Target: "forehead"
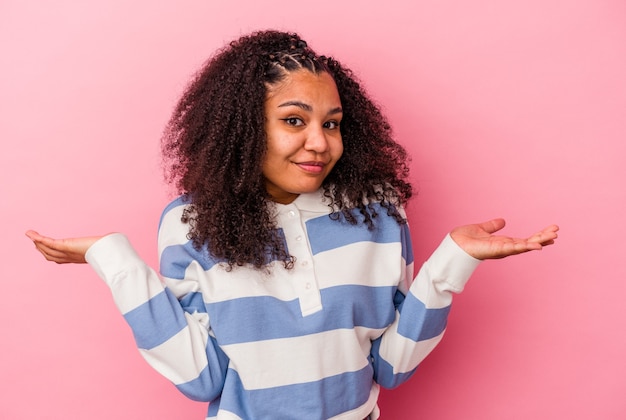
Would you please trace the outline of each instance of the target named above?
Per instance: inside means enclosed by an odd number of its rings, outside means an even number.
[[[321,72],[316,74],[306,69],[288,72],[280,82],[272,85],[268,85],[266,96],[266,105],[276,105],[284,100],[299,100],[308,103],[315,103],[326,104],[330,106],[340,106],[340,100],[336,85],[334,80],[330,74],[326,72]]]

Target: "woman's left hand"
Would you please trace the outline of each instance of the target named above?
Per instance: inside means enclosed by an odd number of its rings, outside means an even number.
[[[516,238],[494,235],[494,233],[502,229],[505,225],[504,219],[498,218],[483,223],[467,225],[458,227],[452,230],[450,234],[453,240],[466,252],[475,258],[482,260],[487,259],[497,259],[530,251],[536,250],[540,250],[545,246],[553,244],[558,235],[559,226],[551,225],[527,238]]]

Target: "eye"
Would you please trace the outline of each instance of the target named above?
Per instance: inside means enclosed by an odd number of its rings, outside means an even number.
[[[338,121],[328,121],[324,123],[323,127],[327,129],[331,129],[331,130],[339,128],[340,124]]]
[[[303,123],[302,119],[295,117],[291,117],[287,118],[284,118],[283,121],[285,121],[287,125],[294,126],[300,126],[304,125],[304,121]]]

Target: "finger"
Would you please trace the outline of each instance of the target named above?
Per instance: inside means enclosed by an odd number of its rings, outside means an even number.
[[[556,229],[551,228],[547,228],[540,232],[536,233],[527,239],[529,242],[546,243],[550,241],[554,241],[558,236],[557,232],[559,227],[555,227]]]
[[[54,240],[51,238],[46,237],[33,230],[30,230],[25,233],[28,238],[36,244],[39,243],[45,242],[49,243]]]
[[[74,262],[65,257],[67,256],[59,256],[47,254],[43,254],[46,261],[53,262],[59,264],[66,264]]]
[[[28,230],[25,234],[28,238],[34,241],[35,240],[41,236],[39,233],[33,230]]]
[[[64,251],[53,248],[48,247],[40,243],[36,247],[38,251],[42,254],[47,261],[54,262],[58,264],[72,263],[82,262],[82,259],[80,259],[76,256],[71,255]]]
[[[526,240],[519,240],[519,239],[514,242],[515,249],[520,252],[524,252],[541,249],[542,245],[538,242],[534,242]]]
[[[559,231],[559,227],[556,225],[552,225],[545,228],[540,232],[542,232],[547,236],[553,237],[555,238],[558,236],[557,233]]]
[[[48,247],[40,243],[36,243],[36,249],[48,260],[57,259],[65,255],[61,252],[53,248]]]
[[[68,256],[68,250],[63,246],[64,244],[63,240],[57,240],[39,235],[39,236],[34,239],[34,244],[38,251],[42,253],[45,257],[59,258],[63,258]]]
[[[548,234],[555,234],[559,231],[559,227],[556,225],[551,225],[541,230],[541,232]]]
[[[39,244],[44,244],[51,248],[55,248],[55,243],[59,242],[57,240],[42,235],[35,231],[31,230],[30,230],[26,232],[26,236],[33,241],[36,245]]]
[[[541,247],[541,245],[537,244],[530,244],[523,242],[514,241],[516,242],[509,242],[502,245],[501,249],[497,252],[493,253],[489,258],[498,259],[531,251]]]
[[[62,254],[64,255],[72,251],[67,239],[56,239],[40,235],[37,239],[35,243],[39,246],[45,249],[50,253],[54,255],[58,254]]]

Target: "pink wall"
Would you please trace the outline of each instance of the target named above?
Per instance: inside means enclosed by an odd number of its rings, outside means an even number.
[[[626,6],[622,0],[432,1],[394,1],[366,7],[362,1],[321,1],[289,4],[276,0],[157,2],[145,1],[5,1],[0,2],[0,125],[1,129],[0,178],[3,240],[0,244],[2,288],[0,366],[0,419],[138,419],[203,418],[205,405],[188,401],[142,361],[102,282],[85,266],[54,266],[41,260],[23,233],[30,227],[52,235],[83,235],[119,230],[127,233],[143,256],[155,264],[155,226],[167,197],[159,167],[158,137],[187,79],[213,50],[242,32],[269,27],[300,31],[317,50],[333,54],[355,69],[388,114],[399,139],[413,154],[412,175],[421,192],[409,207],[417,260],[423,260],[451,227],[502,215],[509,220],[508,234],[523,235],[552,222],[562,225],[559,245],[539,253],[483,264],[455,305],[445,340],[408,384],[382,395],[383,419],[626,419],[626,312],[623,308],[626,282],[624,206],[626,201]]]

